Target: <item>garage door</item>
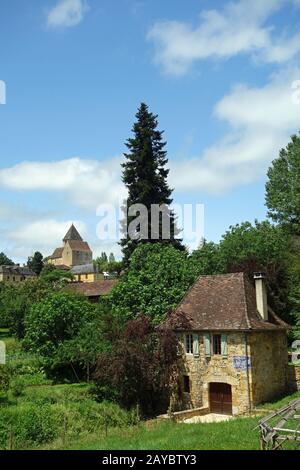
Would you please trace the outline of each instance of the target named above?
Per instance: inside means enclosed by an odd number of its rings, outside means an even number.
[[[210,383],[210,409],[211,413],[225,414],[232,415],[232,396],[231,385],[224,383]]]

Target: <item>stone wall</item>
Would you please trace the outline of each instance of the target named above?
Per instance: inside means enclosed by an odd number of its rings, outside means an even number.
[[[288,376],[287,374],[288,380],[288,388],[289,392],[300,391],[300,365],[289,365],[288,368]]]
[[[210,383],[225,383],[231,385],[232,395],[232,414],[242,414],[248,412],[250,408],[260,403],[271,399],[287,391],[287,340],[285,331],[273,331],[271,332],[255,332],[247,333],[247,347],[246,343],[246,337],[244,332],[228,332],[227,337],[227,357],[216,355],[205,357],[203,334],[199,333],[199,358],[194,357],[193,354],[184,354],[182,364],[182,377],[181,390],[183,390],[183,375],[189,376],[190,382],[190,393],[181,393],[176,405],[177,409],[189,409],[202,407],[209,408],[209,393]],[[247,366],[247,354],[250,358]]]
[[[252,398],[254,406],[260,403],[266,402],[279,396],[287,391],[287,371],[288,359],[287,336],[285,331],[268,331],[264,332],[254,332],[249,335],[249,341],[251,360],[252,382]]]
[[[216,382],[231,384],[232,390],[232,396],[233,414],[241,414],[249,410],[249,402],[248,379],[246,368],[237,370],[234,365],[234,357],[246,357],[245,346],[244,333],[228,333],[227,338],[228,349],[226,358],[219,355],[213,355],[207,358],[205,355],[203,336],[199,333],[200,338],[199,351],[199,358],[195,358],[192,354],[186,354],[184,358],[182,370],[182,375],[188,375],[190,379],[190,394],[183,393],[181,407],[185,408],[204,407],[209,408],[209,384]],[[249,384],[251,387],[251,373],[249,376]]]

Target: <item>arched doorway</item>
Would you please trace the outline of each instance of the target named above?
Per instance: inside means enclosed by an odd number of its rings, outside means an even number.
[[[209,389],[210,399],[210,413],[226,414],[231,415],[232,413],[232,392],[231,385],[224,383],[210,383]]]

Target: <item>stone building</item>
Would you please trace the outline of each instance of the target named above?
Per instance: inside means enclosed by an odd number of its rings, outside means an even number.
[[[31,279],[36,278],[36,273],[32,271],[29,267],[25,266],[22,267],[18,265],[14,265],[12,266],[0,266],[0,282],[10,282],[15,283],[24,281],[28,279]]]
[[[99,272],[99,268],[94,263],[90,263],[88,264],[81,265],[75,266],[73,266],[70,270],[74,277],[74,281],[77,282],[92,283],[103,279],[104,278],[103,274]]]
[[[98,303],[101,297],[109,295],[114,287],[116,286],[118,280],[100,280],[100,281],[84,283],[80,282],[74,282],[70,283],[67,287],[69,290],[77,293],[84,296],[92,303]]]
[[[287,332],[288,326],[268,307],[263,274],[255,274],[255,288],[243,272],[225,275],[203,276],[198,279],[166,322],[170,326],[177,332],[180,342],[179,354],[182,355],[182,375],[180,379],[180,390],[173,403],[173,409],[204,408],[211,412],[226,414],[239,414],[247,412],[260,403],[270,400],[286,391],[288,385],[287,369],[288,361]]]
[[[72,225],[65,236],[63,240],[63,246],[55,249],[52,255],[45,259],[47,262],[61,268],[69,268],[73,266],[84,265],[92,263],[93,255],[88,243],[84,241],[73,224]]]

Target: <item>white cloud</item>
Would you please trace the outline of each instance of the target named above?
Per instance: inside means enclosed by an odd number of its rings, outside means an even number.
[[[78,25],[83,19],[85,14],[88,10],[88,6],[85,0],[59,0],[57,4],[48,12],[47,17],[47,23],[48,27],[53,28],[63,28],[72,27]]]
[[[183,161],[173,162],[171,166],[171,184],[178,190],[195,190],[218,194],[234,187],[253,182],[264,175],[268,166],[273,159],[277,157],[279,150],[287,145],[290,135],[299,131],[300,113],[300,104],[296,104],[293,98],[292,82],[300,76],[300,69],[298,70],[290,70],[272,77],[269,83],[261,88],[251,88],[244,85],[240,85],[233,88],[232,92],[217,103],[214,112],[215,117],[230,125],[230,131],[222,140],[206,150],[199,156]]]
[[[85,223],[79,220],[70,220],[60,221],[53,219],[45,219],[47,218],[19,224],[12,228],[7,228],[2,235],[4,235],[5,245],[5,250],[6,254],[18,262],[23,262],[36,251],[40,251],[45,256],[50,255],[56,247],[62,246],[62,239],[73,222],[84,238],[88,237],[87,232],[87,227]]]
[[[120,198],[124,198],[125,194],[125,190],[120,178],[120,158],[114,158],[108,161],[103,162],[94,160],[87,160],[79,158],[73,158],[54,162],[23,162],[13,167],[7,168],[0,170],[0,186],[10,189],[17,190],[37,191],[37,190],[58,192],[65,193],[71,202],[84,209],[96,211],[97,206],[102,203],[117,203]]]
[[[81,221],[63,221],[61,222],[54,219],[45,219],[43,220],[29,222],[19,226],[18,230],[9,231],[8,235],[9,239],[19,245],[24,244],[28,253],[29,246],[31,247],[31,251],[39,249],[43,251],[48,248],[51,247],[55,248],[62,245],[62,240],[67,231],[73,222],[83,237],[87,234],[86,225]]]
[[[194,62],[210,58],[219,59],[225,59],[243,53],[251,54],[263,61],[281,63],[289,60],[300,51],[300,34],[287,37],[274,32],[274,29],[266,24],[271,15],[287,3],[287,0],[240,0],[235,2],[227,2],[222,10],[203,10],[200,15],[200,24],[195,27],[191,24],[175,21],[156,22],[148,33],[148,39],[154,43],[155,49],[155,62],[162,66],[167,73],[180,75],[186,73]],[[300,6],[299,0],[293,0],[294,6]]]

